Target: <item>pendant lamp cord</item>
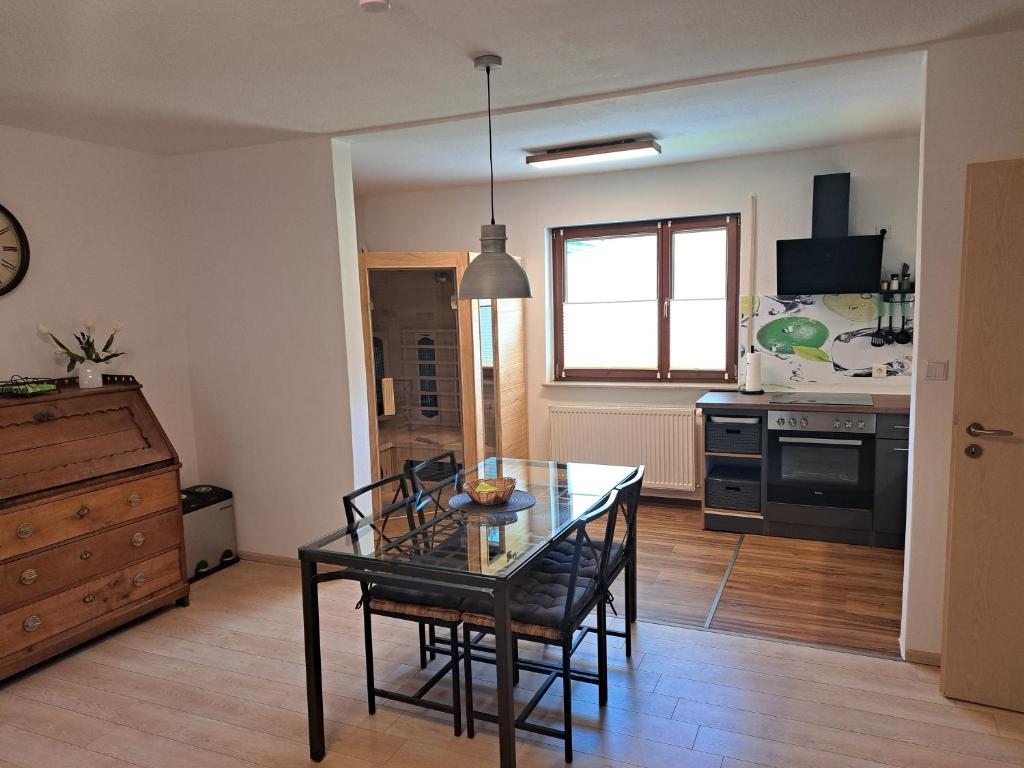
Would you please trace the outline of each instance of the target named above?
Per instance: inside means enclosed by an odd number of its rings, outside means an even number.
[[[491,67],[487,65],[486,69],[487,91],[488,131],[490,175],[490,191],[491,213],[491,224],[495,225],[494,206],[494,183],[493,150],[492,124],[491,113],[491,86],[490,81]]]

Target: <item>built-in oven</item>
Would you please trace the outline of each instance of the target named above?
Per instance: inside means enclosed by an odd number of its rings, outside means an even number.
[[[844,526],[853,519],[866,518],[870,528],[870,515],[857,514],[843,515],[841,511],[872,510],[874,501],[875,435],[875,416],[871,414],[858,414],[811,411],[770,411],[768,424],[767,467],[767,502],[780,510],[791,505],[831,508],[832,512],[815,517],[801,517],[800,522]]]

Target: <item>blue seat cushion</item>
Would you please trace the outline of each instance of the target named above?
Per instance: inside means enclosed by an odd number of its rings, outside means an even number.
[[[565,614],[566,604],[570,601],[569,589],[570,573],[563,571],[562,562],[542,560],[538,565],[516,579],[511,588],[510,595],[511,601],[510,612],[513,622],[559,629]],[[571,613],[573,617],[592,600],[597,591],[598,581],[581,573],[578,577],[571,598],[573,607]],[[463,614],[494,615],[493,599],[488,596],[464,598],[460,607]],[[591,566],[596,575],[596,563]]]
[[[458,610],[462,597],[432,592],[412,588],[377,584],[370,587],[369,594],[371,600],[384,600],[392,602]]]
[[[575,545],[575,537],[571,537],[555,546],[544,555],[544,568],[562,567],[567,572],[571,569]],[[604,545],[604,541],[594,541],[591,548],[585,544],[581,553],[584,561],[583,572],[591,577],[595,577],[597,573],[597,564],[594,554],[602,552]],[[610,565],[613,571],[625,557],[625,549],[622,543],[614,541],[611,545],[610,560]]]

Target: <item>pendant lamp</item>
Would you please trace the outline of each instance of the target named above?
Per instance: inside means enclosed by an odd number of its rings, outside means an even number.
[[[486,71],[490,177],[491,221],[481,227],[481,252],[470,264],[464,274],[459,287],[459,299],[533,298],[528,275],[519,263],[506,252],[506,225],[494,223],[494,181],[490,75],[492,70],[501,66],[502,60],[498,55],[489,54],[476,57],[474,61],[475,69]]]

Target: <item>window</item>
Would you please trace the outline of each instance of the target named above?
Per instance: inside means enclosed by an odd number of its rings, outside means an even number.
[[[694,382],[735,381],[737,344],[739,219],[737,214],[555,229],[552,236],[555,374],[558,380],[690,381]]]

